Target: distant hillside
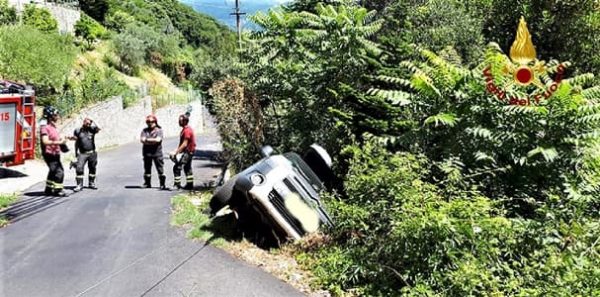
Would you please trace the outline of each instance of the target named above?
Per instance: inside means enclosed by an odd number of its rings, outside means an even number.
[[[235,28],[235,17],[231,15],[235,7],[235,0],[180,0],[180,2],[191,6],[197,11],[207,14],[213,17],[232,28]],[[241,11],[245,12],[249,15],[253,14],[259,11],[265,11],[272,7],[280,5],[289,1],[281,0],[240,0]]]

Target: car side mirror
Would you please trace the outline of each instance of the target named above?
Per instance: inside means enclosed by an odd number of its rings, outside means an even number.
[[[271,146],[267,145],[268,146],[263,146],[260,151],[260,155],[264,158],[266,158],[270,156],[273,152],[274,150]]]

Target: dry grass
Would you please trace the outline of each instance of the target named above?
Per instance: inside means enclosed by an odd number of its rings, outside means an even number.
[[[173,84],[172,80],[167,76],[155,68],[146,66],[141,68],[138,77],[132,76],[116,71],[117,77],[132,89],[136,89],[147,88],[148,95],[153,96],[153,107],[158,108],[173,103],[186,103],[182,101],[187,100],[187,93]],[[69,78],[72,81],[80,81],[84,73],[86,67],[92,67],[102,70],[107,70],[111,67],[106,62],[107,57],[118,62],[118,59],[112,51],[110,41],[104,41],[96,45],[94,50],[85,52],[78,55],[76,59],[75,64]]]
[[[326,297],[331,296],[329,292],[321,290],[315,290],[311,285],[315,279],[311,272],[302,268],[294,257],[295,251],[300,250],[306,250],[323,244],[328,238],[317,233],[306,237],[300,242],[286,245],[279,249],[265,250],[244,239],[240,240],[234,233],[233,226],[227,223],[216,227],[210,227],[211,222],[219,219],[210,219],[203,211],[208,205],[208,200],[212,195],[208,193],[201,193],[197,195],[181,195],[173,198],[173,224],[188,229],[188,237],[206,241],[208,238],[212,245],[216,245],[239,259],[262,269],[287,283],[309,296],[316,297]],[[223,217],[228,216],[224,213]],[[213,241],[214,237],[218,239]]]
[[[295,288],[309,296],[316,297],[321,297],[332,296],[329,292],[322,290],[315,290],[311,285],[314,281],[314,277],[311,272],[302,268],[295,259],[294,255],[295,247],[292,245],[285,246],[280,249],[275,249],[267,251],[246,240],[239,242],[233,242],[228,245],[226,250],[237,258],[260,268],[291,285]]]
[[[187,92],[179,88],[173,84],[170,78],[158,70],[150,67],[143,67],[140,73],[140,78],[147,83],[149,89],[149,93],[152,97],[153,108],[155,109],[172,104],[176,104],[187,103]]]

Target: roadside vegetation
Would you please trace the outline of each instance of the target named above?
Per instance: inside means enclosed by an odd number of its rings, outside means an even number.
[[[13,195],[7,194],[0,194],[0,211],[4,210],[7,207],[16,201],[18,197],[16,194],[11,194]],[[4,216],[0,216],[0,228],[1,228],[8,224],[9,222]]]
[[[186,229],[188,238],[200,240],[208,244],[224,249],[232,255],[248,263],[258,266],[310,296],[330,296],[327,291],[310,286],[315,281],[315,277],[311,271],[303,266],[295,259],[296,246],[287,246],[278,250],[265,250],[258,247],[243,236],[236,227],[233,213],[226,209],[211,218],[207,212],[212,192],[194,192],[189,194],[182,194],[172,198],[172,205],[173,215],[171,221],[172,225],[178,226]]]
[[[212,61],[208,62],[206,57],[210,54],[225,60],[234,55],[235,37],[229,29],[212,18],[201,14],[177,1],[79,1],[82,10],[81,18],[75,25],[73,34],[59,33],[57,22],[47,9],[33,5],[27,5],[21,16],[4,0],[0,0],[0,78],[27,83],[35,87],[40,105],[54,104],[66,115],[74,113],[86,106],[116,96],[122,96],[126,106],[145,95],[153,95],[153,107],[187,100],[184,90],[191,88],[207,91],[206,81],[212,81],[210,68],[218,67]]]
[[[75,36],[58,34],[56,23],[45,10],[28,6],[19,24],[16,12],[0,0],[0,76],[35,85],[42,104],[56,104],[68,112],[113,95],[125,95],[130,105],[142,85],[154,81],[149,92],[157,96],[172,88],[191,86],[210,93],[209,107],[217,118],[227,159],[236,171],[258,160],[259,145],[268,144],[280,151],[302,151],[315,142],[325,146],[335,160],[333,190],[323,198],[334,218],[335,226],[302,241],[265,254],[290,256],[309,273],[304,279],[314,288],[339,296],[600,296],[600,38],[600,4],[597,0],[551,1],[493,0],[405,0],[375,1],[319,0],[292,1],[282,7],[249,17],[262,30],[244,33],[242,50],[235,53],[236,39],[230,30],[174,0],[144,1],[89,0],[79,2],[85,15],[76,26]],[[235,251],[251,249],[241,234],[234,231],[232,214],[210,219],[205,213],[210,193],[173,198],[173,224],[190,227],[189,236]],[[520,99],[531,97],[538,87],[514,85],[511,69],[521,66],[508,58],[522,15],[526,21],[538,59],[546,61],[539,83],[553,94],[529,105],[511,105],[489,90],[509,88],[508,97]],[[558,75],[565,68],[564,77],[553,87]]]
[[[286,6],[250,17],[262,30],[245,35],[240,67],[230,72],[233,77],[213,84],[211,108],[217,117],[227,155],[235,169],[241,169],[258,159],[257,144],[270,144],[280,151],[302,151],[313,142],[323,144],[334,157],[337,180],[333,191],[324,198],[337,223],[322,240],[303,245],[292,245],[296,259],[317,277],[312,285],[338,295],[393,296],[594,296],[600,294],[600,122],[599,56],[600,8],[598,1],[424,1],[400,0],[365,3],[363,8],[354,1],[295,1]],[[521,15],[526,19],[539,60],[545,60],[548,74],[540,79],[549,88],[562,62],[568,71],[549,98],[530,105],[510,105],[488,91],[484,70],[490,68],[495,86],[505,86],[514,78],[505,76],[509,53]],[[536,88],[515,86],[509,95],[526,99]]]

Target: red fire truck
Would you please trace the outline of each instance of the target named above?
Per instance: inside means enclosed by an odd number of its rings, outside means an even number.
[[[8,81],[4,81],[0,80],[0,165],[5,166],[11,166],[23,164],[27,160],[35,158],[36,129],[35,102],[35,92],[30,87]]]

